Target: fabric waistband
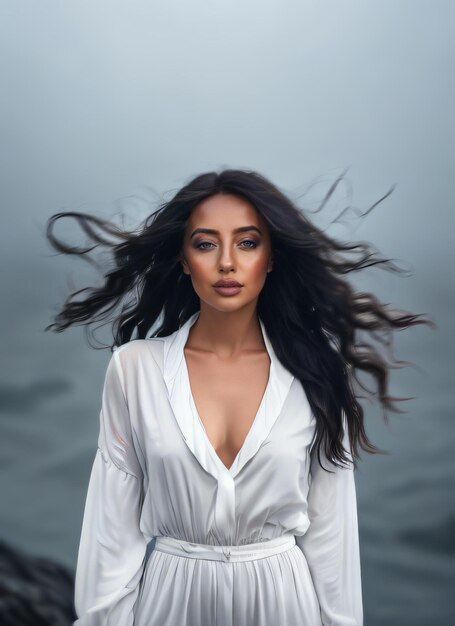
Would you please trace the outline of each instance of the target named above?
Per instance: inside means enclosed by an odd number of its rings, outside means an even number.
[[[238,545],[215,545],[195,543],[167,536],[156,536],[154,551],[155,550],[178,556],[182,556],[190,558],[230,562],[235,562],[248,561],[265,558],[291,549],[296,543],[294,534],[286,533],[281,536],[273,539],[260,542]]]

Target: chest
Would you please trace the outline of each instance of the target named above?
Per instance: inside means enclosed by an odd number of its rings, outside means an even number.
[[[195,351],[185,349],[185,356],[193,399],[199,416],[211,444],[224,464],[230,467],[242,446],[253,424],[268,383],[270,366],[270,360],[267,352],[246,355],[234,361],[223,362],[212,355],[208,357]]]

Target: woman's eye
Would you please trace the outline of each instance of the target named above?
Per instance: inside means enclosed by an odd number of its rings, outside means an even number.
[[[257,245],[257,243],[255,241],[251,240],[245,240],[241,242],[242,244],[246,243],[250,243],[254,245],[252,246],[247,246],[248,248],[252,247],[256,247]]]
[[[209,247],[213,245],[215,245],[210,242],[204,241],[199,243],[194,246],[198,249],[210,249]],[[249,249],[249,248],[253,248],[257,247],[257,242],[256,242],[252,240],[245,240],[241,242],[240,241],[240,245],[247,244],[253,244],[251,245],[246,245],[245,247]]]

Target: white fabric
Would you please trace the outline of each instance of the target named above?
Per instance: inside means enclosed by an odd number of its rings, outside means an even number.
[[[288,550],[296,544],[295,535],[290,533],[286,533],[272,540],[233,546],[226,546],[202,544],[186,541],[172,537],[167,537],[161,536],[156,538],[154,549],[170,554],[200,559],[236,562],[242,562],[255,560],[268,557]]]
[[[302,385],[277,359],[261,319],[261,329],[271,361],[269,380],[255,420],[231,468],[226,468],[210,443],[192,397],[184,350],[189,331],[199,315],[197,311],[182,327],[167,337],[134,340],[114,350],[108,365],[103,389],[98,445],[89,482],[77,562],[75,594],[76,626],[363,626],[363,611],[354,468],[337,468],[322,457],[324,465],[336,473],[327,474],[309,454],[316,423]],[[237,546],[277,539],[288,533],[295,535],[296,543],[286,551],[258,559],[238,561],[191,558],[154,549],[146,559],[147,543],[156,537],[170,537],[186,542],[216,546]],[[346,426],[344,444],[350,451]]]

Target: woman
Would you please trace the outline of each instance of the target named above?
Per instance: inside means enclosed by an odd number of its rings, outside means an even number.
[[[356,293],[342,275],[378,263],[396,269],[387,259],[373,258],[367,245],[344,245],[322,233],[269,181],[253,171],[229,170],[197,176],[149,218],[138,232],[126,233],[90,215],[61,213],[50,218],[47,235],[58,251],[87,254],[61,244],[52,234],[52,224],[63,215],[74,215],[97,244],[112,245],[116,266],[106,273],[104,285],[91,290],[84,301],[68,301],[52,326],[60,332],[71,324],[102,319],[119,304],[124,305],[115,324],[115,345],[104,380],[98,444],[87,495],[77,563],[75,596],[76,626],[303,626],[360,626],[363,622],[362,593],[354,470],[359,446],[370,453],[379,452],[366,436],[362,409],[353,390],[357,369],[370,373],[377,384],[381,405],[396,411],[387,392],[387,363],[371,345],[356,341],[358,332],[385,333],[427,321],[409,313],[393,314],[370,293]],[[94,231],[93,224],[122,239],[116,246]],[[351,262],[341,253],[358,251],[360,258]],[[159,319],[159,325],[150,337],[145,336]],[[135,299],[125,303],[125,296],[133,292]]]

